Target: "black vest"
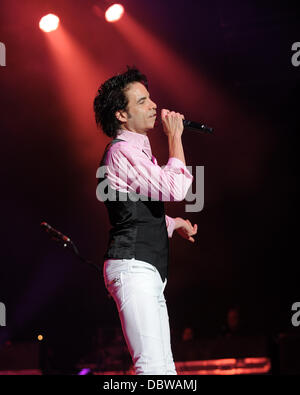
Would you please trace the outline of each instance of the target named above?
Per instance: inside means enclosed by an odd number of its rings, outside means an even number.
[[[104,193],[114,197],[114,201],[107,199],[103,199],[107,209],[110,221],[112,227],[109,234],[109,243],[103,259],[113,258],[118,259],[129,259],[133,258],[147,262],[155,266],[159,272],[163,281],[167,278],[168,270],[169,248],[168,234],[166,226],[165,217],[164,203],[157,200],[141,200],[141,195],[130,194],[131,196],[139,197],[139,200],[133,201],[129,198],[129,194],[113,190],[108,184],[106,177],[106,172],[98,181],[98,184],[104,181],[107,186],[103,189]],[[101,161],[100,166],[105,166],[105,162],[108,151],[113,144],[119,141],[125,141],[120,139],[113,139],[106,147]]]

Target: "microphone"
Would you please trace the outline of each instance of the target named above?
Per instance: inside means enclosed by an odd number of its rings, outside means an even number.
[[[187,120],[183,119],[183,122],[184,128],[193,130],[198,131],[209,133],[212,133],[214,129],[204,124],[197,122]]]
[[[70,238],[64,235],[60,232],[57,230],[51,227],[48,223],[44,222],[43,222],[40,224],[47,232],[48,233],[55,238],[64,242],[71,242]]]

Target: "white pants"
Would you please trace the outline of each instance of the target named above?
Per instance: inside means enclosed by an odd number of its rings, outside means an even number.
[[[160,274],[157,269],[151,264],[131,258],[133,259],[109,259],[104,262],[103,272],[105,284],[107,289],[115,301],[117,306],[125,339],[134,364],[136,375],[177,375],[171,349],[169,320],[165,298],[163,293],[167,282],[167,278],[163,284]]]

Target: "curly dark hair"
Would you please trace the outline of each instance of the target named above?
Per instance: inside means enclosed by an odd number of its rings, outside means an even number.
[[[128,100],[125,94],[127,86],[134,82],[142,82],[148,90],[148,82],[146,76],[139,71],[135,66],[131,67],[127,66],[127,71],[121,74],[114,76],[103,83],[98,90],[98,93],[94,100],[94,109],[96,122],[97,126],[102,128],[103,132],[108,136],[114,138],[116,137],[118,129],[120,128],[121,122],[116,118],[115,113],[120,110],[127,110]]]

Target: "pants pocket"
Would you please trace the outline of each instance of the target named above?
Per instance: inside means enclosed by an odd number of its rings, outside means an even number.
[[[106,281],[106,284],[105,284],[107,288],[109,288],[113,286],[118,286],[121,282],[120,274],[116,275],[116,277],[113,277],[110,281]]]
[[[110,295],[112,296],[116,303],[118,307],[119,310],[124,302],[124,291],[123,276],[123,272],[119,272],[114,274],[105,279],[105,285]]]

